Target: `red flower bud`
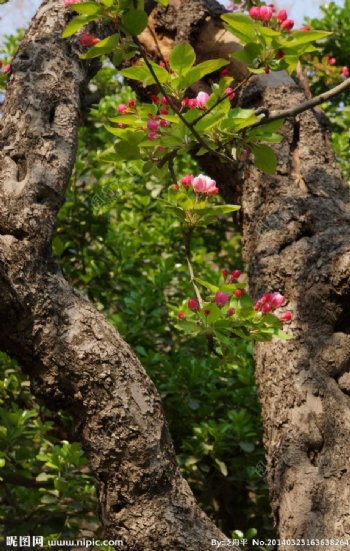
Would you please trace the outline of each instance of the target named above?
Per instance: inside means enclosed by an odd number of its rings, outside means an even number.
[[[186,316],[185,315],[183,312],[179,312],[178,315],[178,319],[180,320],[185,319]]]
[[[279,319],[280,319],[280,321],[288,322],[291,321],[292,317],[292,313],[291,311],[287,311],[281,315]]]
[[[277,21],[280,23],[282,23],[288,18],[287,11],[283,9],[284,10],[280,10],[276,16]]]
[[[294,26],[294,21],[290,19],[286,19],[282,24],[282,28],[286,31],[289,32]]]
[[[242,294],[242,290],[238,289],[235,291],[235,294],[236,298],[240,298]]]
[[[194,298],[190,298],[188,302],[188,308],[191,310],[198,311],[200,309],[199,306],[198,301]]]
[[[228,309],[226,314],[229,316],[231,316],[235,314],[235,309],[232,307]]]

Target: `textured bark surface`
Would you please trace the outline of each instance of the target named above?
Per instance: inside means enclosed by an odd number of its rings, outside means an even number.
[[[284,128],[285,140],[278,147],[279,164],[276,177],[266,177],[255,171],[243,187],[244,239],[244,255],[248,266],[251,290],[256,297],[269,289],[281,289],[294,313],[294,320],[290,328],[295,338],[291,341],[257,345],[255,350],[256,372],[263,412],[272,505],[282,538],[350,538],[350,316],[349,301],[350,235],[349,190],[335,164],[335,159],[329,142],[323,114],[310,111],[286,122]],[[263,104],[274,108],[297,104],[304,100],[303,94],[292,81],[285,80],[277,87],[271,88],[267,77],[259,86]],[[333,547],[343,549],[348,546]]]
[[[334,154],[328,139],[326,118],[320,111],[310,111],[285,122],[283,130],[285,140],[276,148],[279,159],[278,171],[274,177],[267,177],[251,167],[251,176],[245,181],[240,173],[207,157],[203,162],[205,168],[219,183],[224,184],[223,195],[229,200],[238,199],[242,203],[243,253],[249,274],[250,291],[257,298],[268,290],[281,290],[287,297],[295,318],[290,328],[295,337],[293,341],[258,344],[255,353],[257,379],[264,420],[271,502],[281,538],[350,539],[350,317],[349,302],[350,235],[349,190],[335,164]],[[245,89],[241,102],[246,106],[266,106],[275,110],[298,104],[305,100],[304,92],[285,74],[270,74],[254,81]],[[195,23],[187,37],[195,47],[199,61],[204,57],[218,57],[238,47],[222,29],[218,20],[206,17],[197,25],[196,1],[192,3]],[[172,33],[159,32],[157,45],[163,47],[165,56],[181,35],[172,27]],[[239,80],[242,75],[241,67],[231,64],[232,74]],[[330,549],[349,549],[346,545],[330,544]],[[181,6],[174,0],[178,21],[181,16]],[[155,19],[154,29],[161,28],[161,16],[159,24]],[[281,551],[300,547],[280,546]],[[149,51],[156,51],[149,42]]]
[[[18,360],[30,377],[33,392],[51,407],[68,409],[73,413],[77,435],[81,440],[96,479],[102,521],[109,539],[124,539],[124,548],[136,551],[179,550],[201,551],[211,549],[211,538],[223,539],[223,535],[197,506],[189,486],[180,476],[158,393],[134,354],[120,336],[88,302],[68,285],[51,255],[50,243],[56,213],[62,202],[74,161],[82,90],[93,66],[81,66],[77,40],[63,41],[60,36],[65,24],[62,3],[55,0],[45,0],[34,20],[14,59],[1,123],[0,276],[1,303],[0,308],[0,346]]]

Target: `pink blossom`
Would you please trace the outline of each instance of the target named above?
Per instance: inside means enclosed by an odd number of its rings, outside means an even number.
[[[312,29],[308,26],[303,26],[299,29],[302,31],[309,31]]]
[[[336,63],[336,58],[327,56],[326,59],[330,65],[335,65]]]
[[[196,193],[200,193],[209,195],[213,195],[219,192],[219,190],[216,186],[216,182],[209,177],[202,174],[200,174],[200,175],[194,178],[192,184],[193,188]]]
[[[285,31],[289,32],[294,26],[294,20],[288,19],[287,19],[282,23],[282,27]]]
[[[181,184],[186,187],[191,186],[194,179],[193,175],[188,175],[190,174],[186,175],[181,179]]]
[[[273,308],[278,308],[284,304],[285,300],[285,298],[281,293],[277,292],[273,292],[271,295],[270,299],[270,303]]]
[[[288,18],[287,11],[283,9],[284,10],[281,10],[277,13],[276,18],[279,23],[282,23]]]
[[[249,15],[254,19],[259,19],[260,17],[260,8],[256,6],[253,6],[249,11]]]
[[[240,298],[242,294],[242,290],[238,289],[235,291],[235,294],[236,298]]]
[[[169,111],[167,109],[163,108],[162,108],[159,110],[160,114],[164,115],[168,115]]]
[[[271,7],[267,6],[264,6],[260,7],[260,18],[262,21],[269,22],[273,15],[273,10]]]
[[[164,105],[168,105],[168,101],[167,101],[166,97],[163,96],[161,99],[161,103]]]
[[[231,307],[227,310],[226,314],[229,316],[231,316],[235,314],[235,309],[232,307]]]
[[[151,119],[149,119],[147,123],[147,128],[152,132],[156,132],[158,129],[158,124],[155,120]]]
[[[191,310],[198,311],[200,308],[198,302],[195,298],[192,298],[188,300],[188,308]]]
[[[3,73],[7,74],[10,73],[11,69],[11,64],[6,64],[3,68]]]
[[[279,317],[280,321],[284,321],[287,322],[291,321],[292,317],[292,312],[290,311],[286,311]]]
[[[229,300],[229,294],[225,292],[221,291],[217,291],[215,295],[215,302],[218,306],[222,306],[227,304]]]
[[[233,279],[235,279],[235,280],[239,278],[241,274],[241,271],[237,269],[235,270],[233,270],[231,274]]]
[[[179,312],[178,315],[178,319],[180,320],[185,319],[186,316],[185,315],[183,312]]]
[[[126,104],[119,104],[117,107],[117,111],[122,114],[123,112],[124,114],[128,107]]]
[[[205,92],[201,91],[203,92],[199,92],[196,98],[198,108],[204,108],[208,102],[209,100],[209,94]]]
[[[165,127],[171,126],[169,125],[172,124],[168,121],[161,119],[160,122],[160,126],[164,128]]]
[[[71,6],[71,5],[79,2],[81,0],[64,0],[64,6],[67,7]]]
[[[262,306],[262,311],[263,313],[267,313],[271,311],[272,309],[272,308],[271,304],[267,303]]]
[[[349,77],[350,73],[350,71],[348,67],[346,66],[345,65],[342,69],[342,76],[347,77],[345,78]]]
[[[232,1],[230,1],[227,6],[227,10],[229,11],[233,11],[237,8],[236,7]]]

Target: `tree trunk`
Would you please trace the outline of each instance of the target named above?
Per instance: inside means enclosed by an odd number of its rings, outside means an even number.
[[[232,169],[207,156],[201,163],[223,187],[222,194],[229,200],[238,199],[242,206],[243,254],[248,270],[250,290],[256,299],[269,290],[281,290],[286,297],[294,316],[290,329],[295,338],[287,342],[259,343],[255,348],[256,374],[263,414],[271,502],[281,539],[322,540],[350,539],[350,322],[349,297],[350,237],[349,190],[335,164],[335,157],[328,139],[327,119],[322,112],[313,110],[287,120],[283,128],[284,141],[276,147],[279,160],[277,174],[270,178],[250,166],[250,176],[244,180],[242,172],[232,173]],[[167,33],[164,11],[158,8],[153,17],[153,29],[157,37],[157,45],[167,57],[174,43],[187,38],[195,48],[198,60],[219,57],[237,48],[235,41],[224,31],[213,10],[213,2],[201,2],[205,9],[199,10],[197,1],[185,2],[186,10],[192,14],[192,24],[186,22],[187,35],[183,35],[182,19],[185,8],[180,0],[171,3],[173,25]],[[274,110],[302,103],[306,97],[299,87],[287,74],[272,74],[257,78],[245,88],[240,101],[243,106],[255,107],[263,105]],[[157,53],[151,34],[144,34],[144,44],[150,52]],[[230,69],[237,80],[242,78],[242,66],[233,62]],[[280,544],[280,550],[300,549],[300,543],[290,545]],[[329,548],[348,549],[346,544],[328,542]]]
[[[0,347],[18,360],[30,377],[33,392],[51,407],[69,409],[73,414],[77,432],[89,459],[91,469],[96,478],[101,518],[109,539],[124,539],[124,548],[136,551],[178,550],[199,551],[212,549],[211,538],[223,539],[224,535],[216,528],[196,504],[189,486],[180,476],[158,393],[134,354],[120,336],[88,302],[68,285],[51,253],[50,243],[56,214],[64,199],[64,194],[74,162],[81,97],[85,83],[94,71],[94,64],[82,65],[79,59],[79,45],[76,39],[66,41],[59,38],[66,23],[62,3],[55,0],[45,0],[34,19],[13,62],[1,124],[0,275],[1,302],[0,309]]]

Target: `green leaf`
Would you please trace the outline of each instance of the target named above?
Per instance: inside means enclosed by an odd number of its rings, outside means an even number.
[[[62,38],[67,38],[71,36],[77,32],[80,28],[92,21],[96,19],[95,15],[79,15],[71,20],[68,24],[64,30],[62,34]]]
[[[44,482],[49,480],[50,479],[54,477],[55,476],[51,474],[51,475],[45,472],[41,472],[36,478],[36,481],[40,482]]]
[[[138,65],[128,68],[124,69],[120,71],[120,74],[125,77],[132,80],[138,80],[143,81],[150,77],[150,73],[147,67],[143,64],[142,65]]]
[[[121,140],[115,144],[115,150],[117,155],[122,158],[127,160],[138,159],[141,157],[140,151],[138,147],[135,145],[123,140]]]
[[[282,340],[290,340],[294,339],[294,336],[290,334],[288,334],[281,330],[278,330],[276,334],[277,338],[281,339]]]
[[[193,48],[187,43],[183,43],[177,45],[173,50],[170,55],[169,62],[170,60],[170,66],[177,74],[182,75],[187,73],[190,68],[194,65],[196,58],[195,52]]]
[[[137,10],[133,9],[125,13],[122,17],[122,25],[125,30],[131,35],[136,36],[142,33],[142,32],[147,26],[148,20],[148,16],[146,12],[142,10]]]
[[[103,14],[103,11],[99,5],[93,2],[83,2],[85,3],[80,3],[74,4],[70,7],[75,11],[80,14],[91,15]]]
[[[202,78],[207,75],[218,70],[224,66],[229,64],[228,60],[220,59],[211,60],[205,61],[191,68],[185,76],[180,79],[179,83],[179,87],[188,87]]]
[[[252,18],[246,15],[239,13],[223,14],[221,17],[226,23],[225,27],[233,34],[243,42],[243,43],[254,42],[256,41],[255,29],[258,25]]]
[[[194,333],[198,332],[199,327],[195,321],[187,320],[186,321],[185,319],[180,322],[176,324],[176,327],[181,330],[188,333]]]
[[[85,54],[81,55],[81,59],[90,59],[98,57],[109,53],[115,49],[119,42],[119,37],[120,39],[118,32],[102,40],[88,50]]]
[[[213,205],[213,206],[202,208],[197,208],[196,211],[197,214],[206,216],[210,215],[211,216],[215,216],[222,215],[237,211],[241,208],[239,205]]]
[[[199,283],[201,285],[205,287],[214,293],[216,293],[219,289],[220,288],[204,280],[197,278],[195,278],[195,281]]]
[[[0,468],[3,468],[4,467],[6,462],[4,458],[0,458]]]
[[[279,40],[279,44],[282,48],[283,46],[290,47],[294,47],[321,39],[331,35],[332,33],[324,31],[312,30],[308,31],[304,31],[296,30],[290,35],[285,39]]]
[[[112,7],[114,0],[100,0],[102,4],[103,4],[107,7]]]
[[[158,3],[159,3],[164,6],[167,6],[169,2],[169,0],[156,0],[157,2]]]
[[[257,43],[253,43],[249,42],[243,49],[231,54],[231,57],[239,60],[249,65],[250,65],[260,56],[263,49],[262,45]]]
[[[275,174],[277,166],[277,157],[275,153],[269,146],[262,144],[252,144],[252,149],[254,156],[254,162],[257,167],[264,172],[269,175]]]

